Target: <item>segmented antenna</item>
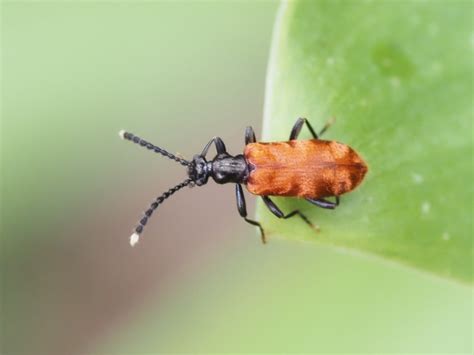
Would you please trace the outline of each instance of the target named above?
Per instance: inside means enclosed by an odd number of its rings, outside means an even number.
[[[152,144],[131,133],[121,130],[118,135],[123,139],[128,140],[139,145],[162,155],[170,159],[174,160],[184,166],[189,166],[190,162],[184,159],[178,157],[168,152],[163,149]]]
[[[130,237],[130,243],[133,247],[139,240],[140,235],[142,232],[149,219],[155,210],[163,201],[182,188],[188,185],[192,182],[192,179],[188,179],[183,182],[170,189],[155,199],[155,201],[150,205],[149,209],[144,212],[144,216],[139,222],[139,223],[135,229],[135,231]]]

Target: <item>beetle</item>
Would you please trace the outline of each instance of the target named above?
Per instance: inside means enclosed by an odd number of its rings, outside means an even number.
[[[242,184],[246,185],[248,192],[261,197],[268,208],[277,218],[287,219],[297,215],[311,227],[315,228],[311,221],[298,209],[286,214],[271,200],[269,196],[289,196],[303,198],[312,204],[325,209],[335,209],[339,204],[339,196],[356,188],[363,180],[369,168],[357,152],[347,145],[334,141],[323,140],[319,138],[333,122],[329,121],[317,135],[307,118],[298,118],[291,131],[288,142],[257,142],[253,128],[247,127],[245,133],[245,148],[243,153],[233,156],[228,153],[225,145],[221,138],[215,137],[208,142],[201,153],[196,155],[189,161],[172,154],[157,146],[123,130],[118,133],[123,138],[173,160],[186,167],[188,178],[156,198],[145,212],[130,238],[130,244],[135,246],[149,219],[158,206],[176,192],[186,186],[201,186],[206,184],[210,177],[218,184],[234,183],[238,212],[244,220],[260,229],[262,243],[266,242],[264,230],[259,222],[248,218]],[[314,138],[309,140],[297,140],[304,123]],[[216,147],[217,155],[209,162],[206,157],[212,144]],[[334,197],[335,201],[328,201],[326,197]]]

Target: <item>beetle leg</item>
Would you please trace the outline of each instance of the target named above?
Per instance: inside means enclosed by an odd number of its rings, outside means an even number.
[[[256,221],[248,219],[247,216],[247,212],[245,198],[243,192],[242,186],[240,184],[236,184],[236,195],[237,205],[239,213],[244,219],[247,223],[251,224],[258,227],[260,229],[261,235],[261,239],[264,244],[266,243],[266,240],[264,231],[260,223]]]
[[[334,123],[335,119],[333,116],[331,119],[329,119],[321,130],[318,135],[312,127],[309,121],[305,118],[298,118],[294,125],[290,134],[290,136],[289,140],[293,140],[297,139],[299,135],[304,124],[306,123],[306,124],[314,139],[319,139],[319,136],[323,136],[321,135]]]
[[[304,124],[306,123],[307,126],[314,138],[314,139],[318,139],[318,136],[307,119],[305,118],[298,118],[294,125],[290,134],[289,140],[293,140],[297,139],[299,135]]]
[[[207,143],[203,150],[201,154],[201,156],[205,157],[207,154],[209,149],[213,142],[215,144],[217,153],[219,154],[224,153],[226,153],[226,148],[224,143],[221,138],[217,137],[214,137]]]
[[[254,131],[252,127],[250,126],[249,125],[246,129],[245,134],[245,143],[246,145],[250,143],[255,143],[256,141],[256,139]]]
[[[262,196],[262,198],[265,204],[273,214],[279,218],[287,219],[292,217],[296,215],[299,215],[303,220],[305,222],[311,227],[316,230],[319,231],[319,227],[314,225],[305,215],[298,210],[295,210],[286,215],[282,212],[274,202],[267,196]]]
[[[323,136],[321,135],[335,122],[335,118],[334,116],[332,117],[326,122],[324,126],[319,133],[319,136]]]
[[[332,202],[325,199],[316,199],[306,198],[307,201],[319,207],[327,209],[335,209],[339,204],[339,198],[340,197],[336,196],[336,202]]]

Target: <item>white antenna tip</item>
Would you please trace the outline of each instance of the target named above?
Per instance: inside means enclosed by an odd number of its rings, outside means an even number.
[[[139,234],[137,233],[133,233],[130,237],[130,245],[133,247],[138,243],[139,239]]]
[[[125,135],[126,131],[124,130],[120,130],[119,132],[119,136],[123,139],[125,139]]]

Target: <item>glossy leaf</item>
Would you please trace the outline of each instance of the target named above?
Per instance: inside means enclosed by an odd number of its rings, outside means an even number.
[[[344,142],[360,152],[369,165],[369,171],[362,185],[350,194],[341,196],[341,205],[335,210],[323,210],[298,199],[274,198],[275,202],[286,212],[299,208],[322,229],[317,234],[296,217],[290,221],[279,220],[268,212],[262,202],[257,209],[270,240],[275,237],[329,244],[371,253],[451,278],[471,283],[473,250],[472,237],[473,147],[472,143],[473,93],[472,89],[474,34],[472,19],[472,2],[411,1],[407,2],[378,1],[296,1],[283,4],[275,31],[268,75],[263,141],[286,140],[297,117],[307,117],[315,128],[320,129],[329,118],[335,117],[336,121],[323,138]],[[303,128],[302,138],[309,138],[309,132]]]

